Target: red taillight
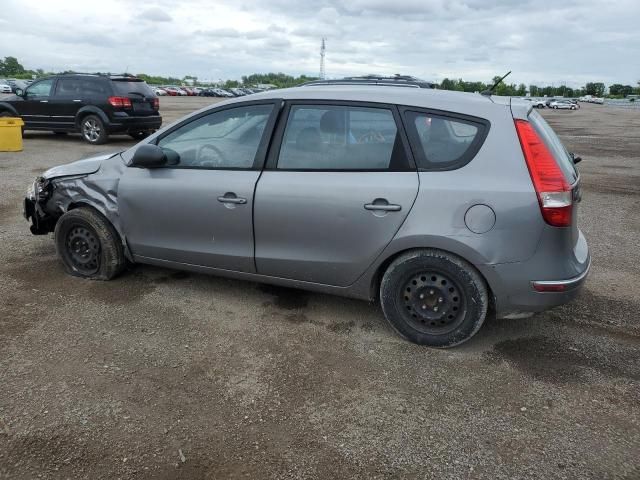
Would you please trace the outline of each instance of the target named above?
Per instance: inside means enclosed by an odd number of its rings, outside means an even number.
[[[127,109],[132,107],[131,100],[130,98],[126,97],[114,96],[112,96],[108,98],[108,103],[114,107],[117,108],[122,108]]]
[[[155,110],[159,110],[159,106],[160,102],[159,103],[159,98],[155,97],[154,99],[153,97],[153,109]]]
[[[548,224],[558,227],[567,227],[571,225],[572,217],[572,191],[555,159],[533,127],[528,121],[516,119],[515,125],[530,175],[539,200],[542,216]]]
[[[542,292],[563,292],[566,290],[566,286],[563,284],[554,284],[551,282],[533,282],[533,287],[535,291]]]

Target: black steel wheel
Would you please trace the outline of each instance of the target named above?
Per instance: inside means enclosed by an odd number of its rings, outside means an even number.
[[[483,278],[471,264],[450,253],[432,249],[420,249],[404,253],[391,262],[383,276],[380,287],[380,301],[385,317],[397,333],[414,343],[443,348],[459,345],[472,337],[480,328],[485,319],[488,308],[488,289]]]
[[[108,280],[119,274],[126,265],[122,240],[109,221],[96,210],[90,207],[80,207],[67,212],[58,219],[55,229],[55,235],[56,249],[68,273],[80,277],[102,280]]]
[[[67,233],[65,242],[66,254],[69,260],[78,271],[80,273],[84,275],[92,275],[98,271],[100,264],[100,244],[96,234],[91,228],[82,224],[78,224],[73,226]]]
[[[398,299],[398,303],[403,302],[405,307],[403,314],[407,322],[418,331],[434,335],[440,335],[451,331],[458,327],[463,320],[466,312],[466,300],[464,291],[446,274],[432,270],[420,272],[410,277],[397,292],[402,298]]]

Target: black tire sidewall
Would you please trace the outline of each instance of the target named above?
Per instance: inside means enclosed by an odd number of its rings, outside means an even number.
[[[485,320],[488,308],[488,295],[485,283],[481,276],[470,264],[448,253],[435,250],[423,250],[403,255],[391,263],[383,277],[380,288],[380,301],[385,317],[395,331],[406,339],[414,343],[439,348],[451,347],[462,343],[471,338],[478,331]],[[441,335],[428,334],[415,329],[406,321],[402,313],[405,306],[399,303],[398,289],[403,288],[405,282],[415,274],[429,269],[443,273],[454,281],[465,296],[465,316],[460,325],[452,331]]]
[[[76,276],[99,280],[108,280],[119,274],[124,268],[126,264],[123,247],[118,234],[110,223],[96,211],[89,207],[80,207],[67,212],[57,221],[54,234],[57,253],[61,259],[67,273]],[[100,258],[98,271],[89,275],[80,271],[73,265],[68,256],[66,244],[66,238],[70,229],[78,225],[90,229],[96,236],[100,243]]]

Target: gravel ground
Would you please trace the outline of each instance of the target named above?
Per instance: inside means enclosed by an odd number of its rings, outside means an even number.
[[[22,154],[0,153],[0,478],[166,479],[243,478],[634,479],[640,478],[640,263],[637,256],[640,245],[640,113],[588,104],[578,111],[542,111],[570,149],[580,154],[584,199],[580,207],[581,226],[592,248],[593,268],[583,293],[573,304],[524,320],[488,320],[478,336],[463,346],[447,352],[422,348],[397,338],[386,325],[378,307],[358,301],[138,265],[113,282],[90,282],[65,275],[56,257],[51,236],[33,237],[21,215],[21,200],[29,181],[48,167],[107,150],[134,145],[124,136],[101,148],[86,145],[75,135],[59,137],[46,133],[27,133]],[[193,98],[162,98],[164,119],[171,120],[214,100]]]

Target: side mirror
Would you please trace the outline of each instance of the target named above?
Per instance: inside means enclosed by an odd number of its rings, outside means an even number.
[[[156,168],[164,166],[167,164],[167,157],[164,151],[156,145],[150,144],[140,145],[135,152],[132,158],[131,166],[141,168]]]
[[[25,91],[24,90],[20,88],[16,88],[15,92],[15,96],[16,95],[20,97],[23,97],[25,95]]]

